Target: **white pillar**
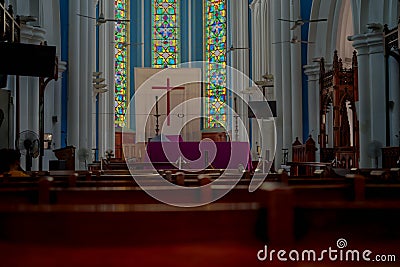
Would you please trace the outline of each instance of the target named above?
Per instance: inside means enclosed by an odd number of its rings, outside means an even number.
[[[292,110],[292,136],[291,143],[298,137],[300,141],[303,139],[302,126],[302,83],[301,50],[301,44],[294,43],[296,44],[291,44],[291,83]],[[290,10],[290,14],[291,20],[297,20],[300,16],[300,10],[299,1],[291,1]],[[293,32],[292,30],[293,35],[301,39],[301,27],[297,27]]]
[[[98,133],[99,141],[99,155],[104,156],[106,150],[115,150],[115,137],[114,114],[115,114],[114,107],[114,92],[115,88],[114,83],[114,55],[115,51],[112,43],[114,40],[114,29],[115,25],[112,23],[106,23],[100,26],[99,40],[100,44],[99,58],[100,64],[100,71],[102,71],[107,84],[108,84],[108,92],[99,95],[99,135]],[[114,1],[104,1],[104,12],[106,17],[114,17]]]
[[[34,132],[39,136],[39,79],[35,77],[29,77],[28,80],[28,106],[29,104],[28,111],[28,129]],[[38,158],[32,160],[32,170],[34,171],[38,170],[39,165],[38,164]]]
[[[254,0],[250,5],[251,12],[252,32],[252,68],[252,76],[253,80],[260,80],[261,78],[261,42],[262,31],[261,24],[261,16],[262,16],[260,8],[260,0]]]
[[[93,78],[92,74],[95,70],[96,60],[96,46],[95,42],[96,38],[96,26],[94,20],[88,20],[88,26],[87,30],[88,34],[88,40],[87,44],[88,50],[87,59],[88,63],[88,67],[87,74],[88,72],[87,89],[87,110],[86,108],[87,116],[87,147],[91,156],[90,155],[88,163],[92,161],[92,148],[96,148],[95,139],[95,123],[95,116],[93,116],[95,113],[95,98],[93,95],[92,80]],[[95,8],[96,6],[96,0],[89,0],[88,3],[88,15],[95,18],[96,12]]]
[[[107,128],[108,134],[107,138],[108,148],[115,152],[115,50],[113,42],[115,38],[115,23],[109,23],[105,25],[108,27],[107,34],[107,63],[109,84],[110,86],[109,88],[110,90],[108,94],[109,98],[108,99],[108,121]],[[114,10],[115,8],[114,1],[107,1],[108,6],[106,12],[107,16],[112,18],[115,17]]]
[[[235,118],[231,116],[232,122],[232,132],[233,140],[238,141],[249,141],[245,140],[249,127],[249,120],[247,117],[247,105],[242,104],[239,97],[241,91],[249,86],[248,80],[238,74],[242,73],[247,76],[249,76],[249,58],[250,50],[235,50],[230,52],[227,59],[229,64],[232,68],[237,70],[237,72],[232,70],[228,74],[230,87],[237,95],[237,113],[241,117],[237,120],[241,120],[246,127],[239,127],[238,138],[236,140],[235,127]],[[248,38],[249,32],[248,28],[249,28],[248,18],[249,6],[246,1],[230,1],[230,11],[232,15],[230,17],[230,43],[236,47],[249,48],[249,42]],[[253,26],[254,17],[252,15],[252,28]]]
[[[62,136],[61,129],[62,107],[62,102],[61,104],[62,96],[62,78],[63,74],[67,69],[67,63],[62,61],[59,61],[58,70],[58,80],[55,85],[54,91],[54,116],[56,116],[57,120],[58,121],[54,123],[54,128],[53,137],[54,149],[62,148],[61,147],[62,142],[61,137]]]
[[[20,131],[29,130],[35,132],[38,136],[39,134],[39,82],[38,78],[32,77],[21,77],[20,80],[20,125]],[[38,27],[23,25],[21,29],[21,42],[25,43],[34,44],[38,45],[45,40],[46,30]],[[38,159],[34,159],[32,163],[32,170],[38,170]],[[25,160],[23,156],[20,161],[23,167],[25,164]]]
[[[372,37],[369,41],[369,61],[370,74],[369,76],[370,82],[371,104],[372,102],[371,110],[371,114],[372,140],[376,140],[380,142],[385,146],[386,142],[386,103],[384,85],[384,71],[385,67],[384,60],[384,54],[383,41],[380,35],[379,39],[375,39],[375,41]]]
[[[399,64],[393,57],[389,57],[390,85],[390,101],[393,101],[393,108],[391,111],[391,146],[399,146],[400,142],[400,104],[400,92],[399,87],[400,89],[399,70]]]
[[[79,51],[80,35],[79,37],[80,29],[80,23],[81,19],[77,19],[77,15],[75,15],[80,13],[80,5],[79,1],[69,1],[69,64],[68,101],[68,145],[75,146],[78,150],[79,146],[79,138],[80,130],[79,132],[80,110],[79,102],[80,92],[80,85],[79,81],[80,77],[80,59],[79,61],[80,55]],[[76,156],[75,166],[78,168],[78,160]]]
[[[80,19],[80,40],[79,45],[80,53],[79,62],[80,60],[79,85],[79,135],[78,160],[79,164],[76,169],[85,169],[84,161],[79,160],[79,149],[88,149],[88,122],[87,109],[89,101],[88,98],[88,83],[91,79],[89,78],[88,71],[88,19]],[[80,10],[81,14],[88,14],[88,1],[80,1]]]
[[[289,26],[287,22],[278,22],[282,24],[281,38],[284,43],[281,44],[282,50],[281,67],[282,65],[282,84],[281,91],[282,89],[283,119],[283,146],[291,151],[291,146],[293,142],[292,127],[292,106],[291,83],[291,54],[290,43],[286,42],[290,40],[290,31],[288,30]],[[281,18],[286,19],[290,18],[290,0],[281,0]]]
[[[275,169],[278,169],[280,167],[282,160],[283,136],[283,108],[282,83],[282,72],[281,63],[282,53],[282,49],[281,45],[277,44],[272,47],[274,52],[272,56],[274,63],[274,71],[273,69],[275,84],[275,93],[277,104],[277,118],[275,118],[276,134],[276,141],[275,164]],[[281,32],[282,27],[281,22],[277,20],[280,16],[281,12],[281,1],[272,1],[273,29],[273,42],[278,42],[282,41]]]
[[[359,88],[359,108],[357,111],[359,117],[360,133],[360,168],[376,167],[374,161],[368,157],[368,146],[371,141],[375,140],[385,144],[385,132],[386,128],[385,117],[385,93],[382,87],[382,81],[384,81],[384,68],[383,45],[382,32],[371,32],[373,33],[361,34],[349,37],[349,41],[353,41],[353,47],[358,50]]]
[[[309,128],[310,134],[314,140],[318,143],[318,137],[320,128],[319,121],[320,104],[319,103],[319,79],[320,69],[319,65],[308,65],[304,67],[305,73],[308,77],[308,110]],[[320,159],[320,149],[316,151],[316,160],[319,161]]]

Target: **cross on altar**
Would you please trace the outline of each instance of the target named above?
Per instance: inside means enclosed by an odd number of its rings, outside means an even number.
[[[186,88],[184,87],[174,87],[170,86],[170,80],[171,79],[167,78],[167,86],[163,87],[164,86],[158,86],[152,87],[152,89],[157,90],[167,90],[167,125],[170,126],[170,92],[173,90],[183,90]]]

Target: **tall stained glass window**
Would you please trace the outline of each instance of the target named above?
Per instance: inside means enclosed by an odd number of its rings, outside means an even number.
[[[115,25],[115,123],[116,127],[122,127],[126,126],[126,116],[128,94],[129,66],[128,61],[129,47],[128,43],[129,39],[128,33],[129,35],[128,23],[120,22],[116,22]],[[118,20],[127,20],[129,15],[129,0],[115,0],[115,18]]]
[[[227,15],[226,0],[205,0],[204,6],[205,10],[204,17],[205,33],[204,31],[205,41],[205,59],[208,64],[206,72],[207,85],[205,91],[206,96],[205,111],[206,115],[205,128],[217,128],[225,126],[227,118],[226,111],[227,90],[226,89],[226,62],[227,40]]]
[[[152,13],[152,45],[153,49],[152,58],[152,66],[156,68],[175,67],[180,63],[180,45],[179,38],[180,40],[179,15],[179,0],[153,0]]]

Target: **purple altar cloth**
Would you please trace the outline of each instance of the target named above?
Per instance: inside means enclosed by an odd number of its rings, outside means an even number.
[[[248,142],[218,142],[203,141],[199,142],[150,142],[147,146],[148,159],[146,156],[145,162],[153,162],[156,167],[164,164],[165,166],[160,167],[159,169],[167,169],[169,164],[169,168],[174,168],[172,165],[178,166],[177,161],[178,163],[180,156],[186,170],[187,169],[200,170],[205,168],[226,169],[237,169],[241,167],[246,168],[251,168],[250,148]]]

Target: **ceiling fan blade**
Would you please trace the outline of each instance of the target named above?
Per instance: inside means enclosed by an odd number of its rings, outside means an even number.
[[[310,20],[306,20],[304,21],[305,23],[310,22],[320,22],[327,21],[327,19],[314,19]]]
[[[279,42],[274,42],[271,44],[279,44],[286,43],[290,43],[290,41],[281,41]]]
[[[314,44],[316,42],[314,42],[300,41],[302,42],[300,43],[307,44]]]
[[[96,18],[90,16],[79,14],[77,14],[78,16],[91,19],[96,20]]]
[[[291,22],[296,22],[296,21],[285,19],[276,19],[280,21]]]
[[[124,19],[105,19],[106,22],[110,21],[111,22],[123,23],[130,22],[130,20]]]

